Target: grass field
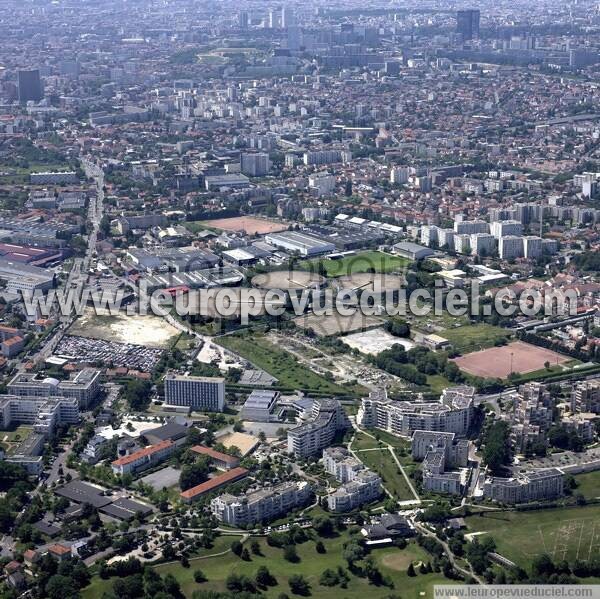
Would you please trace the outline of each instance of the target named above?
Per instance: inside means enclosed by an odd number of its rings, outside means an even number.
[[[290,574],[302,574],[308,581],[311,588],[310,595],[315,598],[358,599],[384,597],[392,593],[401,595],[403,599],[430,599],[433,595],[433,585],[448,583],[442,574],[431,574],[409,577],[406,573],[409,564],[432,560],[430,556],[414,543],[410,543],[404,551],[393,547],[378,549],[371,554],[384,576],[389,576],[393,581],[394,589],[369,585],[367,579],[350,574],[347,588],[321,586],[318,580],[325,569],[335,569],[339,566],[347,567],[341,556],[343,543],[349,539],[345,534],[338,537],[324,540],[326,554],[317,554],[313,540],[297,546],[300,563],[291,564],[283,559],[283,550],[269,547],[263,539],[258,539],[261,546],[261,556],[252,555],[251,561],[246,562],[230,553],[223,556],[196,560],[190,559],[191,568],[183,568],[179,562],[157,566],[156,570],[162,575],[172,573],[179,582],[186,597],[190,598],[195,590],[205,590],[226,591],[225,580],[232,571],[253,578],[259,566],[266,565],[278,583],[263,591],[266,599],[274,599],[282,593],[293,596],[287,584]],[[95,599],[111,586],[111,581],[103,581],[96,577],[82,593],[83,599]],[[194,571],[199,568],[209,580],[200,584],[194,583]]]
[[[492,347],[497,339],[510,337],[510,333],[505,329],[484,323],[479,323],[443,330],[437,334],[445,338],[461,353],[466,353]]]
[[[415,497],[398,467],[388,448],[379,450],[367,450],[358,452],[357,456],[367,467],[376,472],[381,476],[383,484],[388,491],[400,501],[415,499]]]
[[[357,273],[370,272],[387,273],[402,270],[409,264],[409,260],[402,257],[376,251],[367,251],[354,255],[348,256],[338,260],[311,260],[299,263],[298,267],[308,270],[312,270],[317,271],[319,262],[321,262],[327,277],[337,277]]]
[[[600,496],[600,471],[596,471],[583,474],[579,474],[574,477],[578,485],[576,491],[582,494],[587,499],[594,499]]]
[[[564,559],[571,562],[577,559],[585,561],[596,556],[600,550],[600,506],[585,506],[522,512],[489,513],[484,516],[468,516],[466,521],[469,532],[484,531],[488,533],[495,539],[499,553],[510,559],[522,567],[529,568],[533,559],[540,554],[546,553],[556,562]]]
[[[339,395],[351,394],[360,389],[344,388],[326,379],[303,365],[291,354],[267,341],[264,337],[256,335],[245,337],[230,335],[217,338],[216,341],[221,345],[239,354],[260,368],[277,378],[282,386],[297,389],[303,389]]]

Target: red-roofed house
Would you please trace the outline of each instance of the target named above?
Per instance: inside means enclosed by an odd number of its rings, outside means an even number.
[[[209,492],[214,491],[223,486],[240,480],[248,475],[248,470],[238,467],[227,472],[189,489],[180,494],[181,499],[186,503],[190,503],[198,499],[203,495]]]
[[[63,561],[71,557],[71,551],[70,547],[57,543],[48,547],[48,553],[53,557],[59,561]]]
[[[170,440],[166,440],[160,443],[146,447],[128,455],[122,457],[112,462],[111,466],[114,473],[124,475],[122,474],[130,473],[145,469],[158,463],[170,456],[177,446]]]
[[[235,456],[220,452],[208,447],[200,445],[197,445],[190,448],[193,452],[209,457],[213,464],[218,468],[225,470],[229,470],[240,465],[240,458]]]

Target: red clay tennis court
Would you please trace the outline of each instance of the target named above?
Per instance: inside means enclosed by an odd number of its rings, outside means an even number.
[[[516,341],[505,346],[491,348],[465,355],[453,360],[461,370],[475,376],[506,379],[511,372],[511,361],[512,363],[512,372],[523,374],[543,369],[547,361],[552,365],[567,363],[571,358],[550,350],[525,343],[521,341]]]

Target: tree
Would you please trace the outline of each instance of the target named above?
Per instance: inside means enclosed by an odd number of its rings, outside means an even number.
[[[207,480],[209,469],[209,462],[207,456],[202,456],[194,463],[184,465],[181,471],[179,484],[183,492]]]
[[[310,592],[310,586],[307,580],[301,575],[297,574],[294,574],[289,577],[288,582],[290,589],[294,594],[301,595],[308,595]]]
[[[197,583],[201,583],[206,581],[207,579],[203,571],[199,569],[194,570],[194,581]]]
[[[262,587],[275,586],[277,582],[274,576],[270,572],[267,567],[263,565],[264,566],[260,566],[255,575],[255,581],[258,587]]]
[[[313,529],[321,536],[325,537],[329,536],[333,533],[334,529],[332,520],[327,516],[317,516],[312,520]]]
[[[364,557],[365,553],[364,547],[356,541],[352,541],[347,543],[342,552],[342,557],[347,563],[351,569],[355,562],[360,561]]]
[[[283,556],[285,560],[292,563],[296,563],[300,561],[300,559],[297,553],[296,549],[294,545],[287,545],[284,549]]]
[[[251,552],[255,555],[261,555],[261,550],[260,543],[255,539],[251,542],[250,546]]]
[[[238,540],[236,540],[231,543],[231,550],[235,555],[240,556],[241,556],[243,550],[243,546],[241,542]]]
[[[150,381],[134,379],[128,381],[124,387],[122,393],[123,397],[128,403],[132,410],[137,411],[143,411],[148,407],[152,388],[152,385]]]
[[[407,574],[409,577],[413,577],[416,576],[416,573],[413,565],[412,562],[408,565]]]
[[[502,472],[505,466],[509,464],[511,459],[510,446],[510,431],[507,423],[503,421],[496,421],[486,430],[483,436],[484,450],[483,454],[484,460],[493,474],[498,474]]]
[[[251,561],[250,553],[249,553],[248,549],[244,547],[240,556],[242,560],[247,561]]]
[[[315,548],[316,552],[320,554],[322,554],[326,553],[326,549],[325,546],[321,540],[318,540],[316,543]]]

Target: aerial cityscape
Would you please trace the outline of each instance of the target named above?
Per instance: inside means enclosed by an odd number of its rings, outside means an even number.
[[[0,599],[367,599],[460,599],[464,590],[553,586],[551,597],[600,597],[600,3],[596,0],[422,0],[418,1],[294,0],[1,0],[0,17]]]

